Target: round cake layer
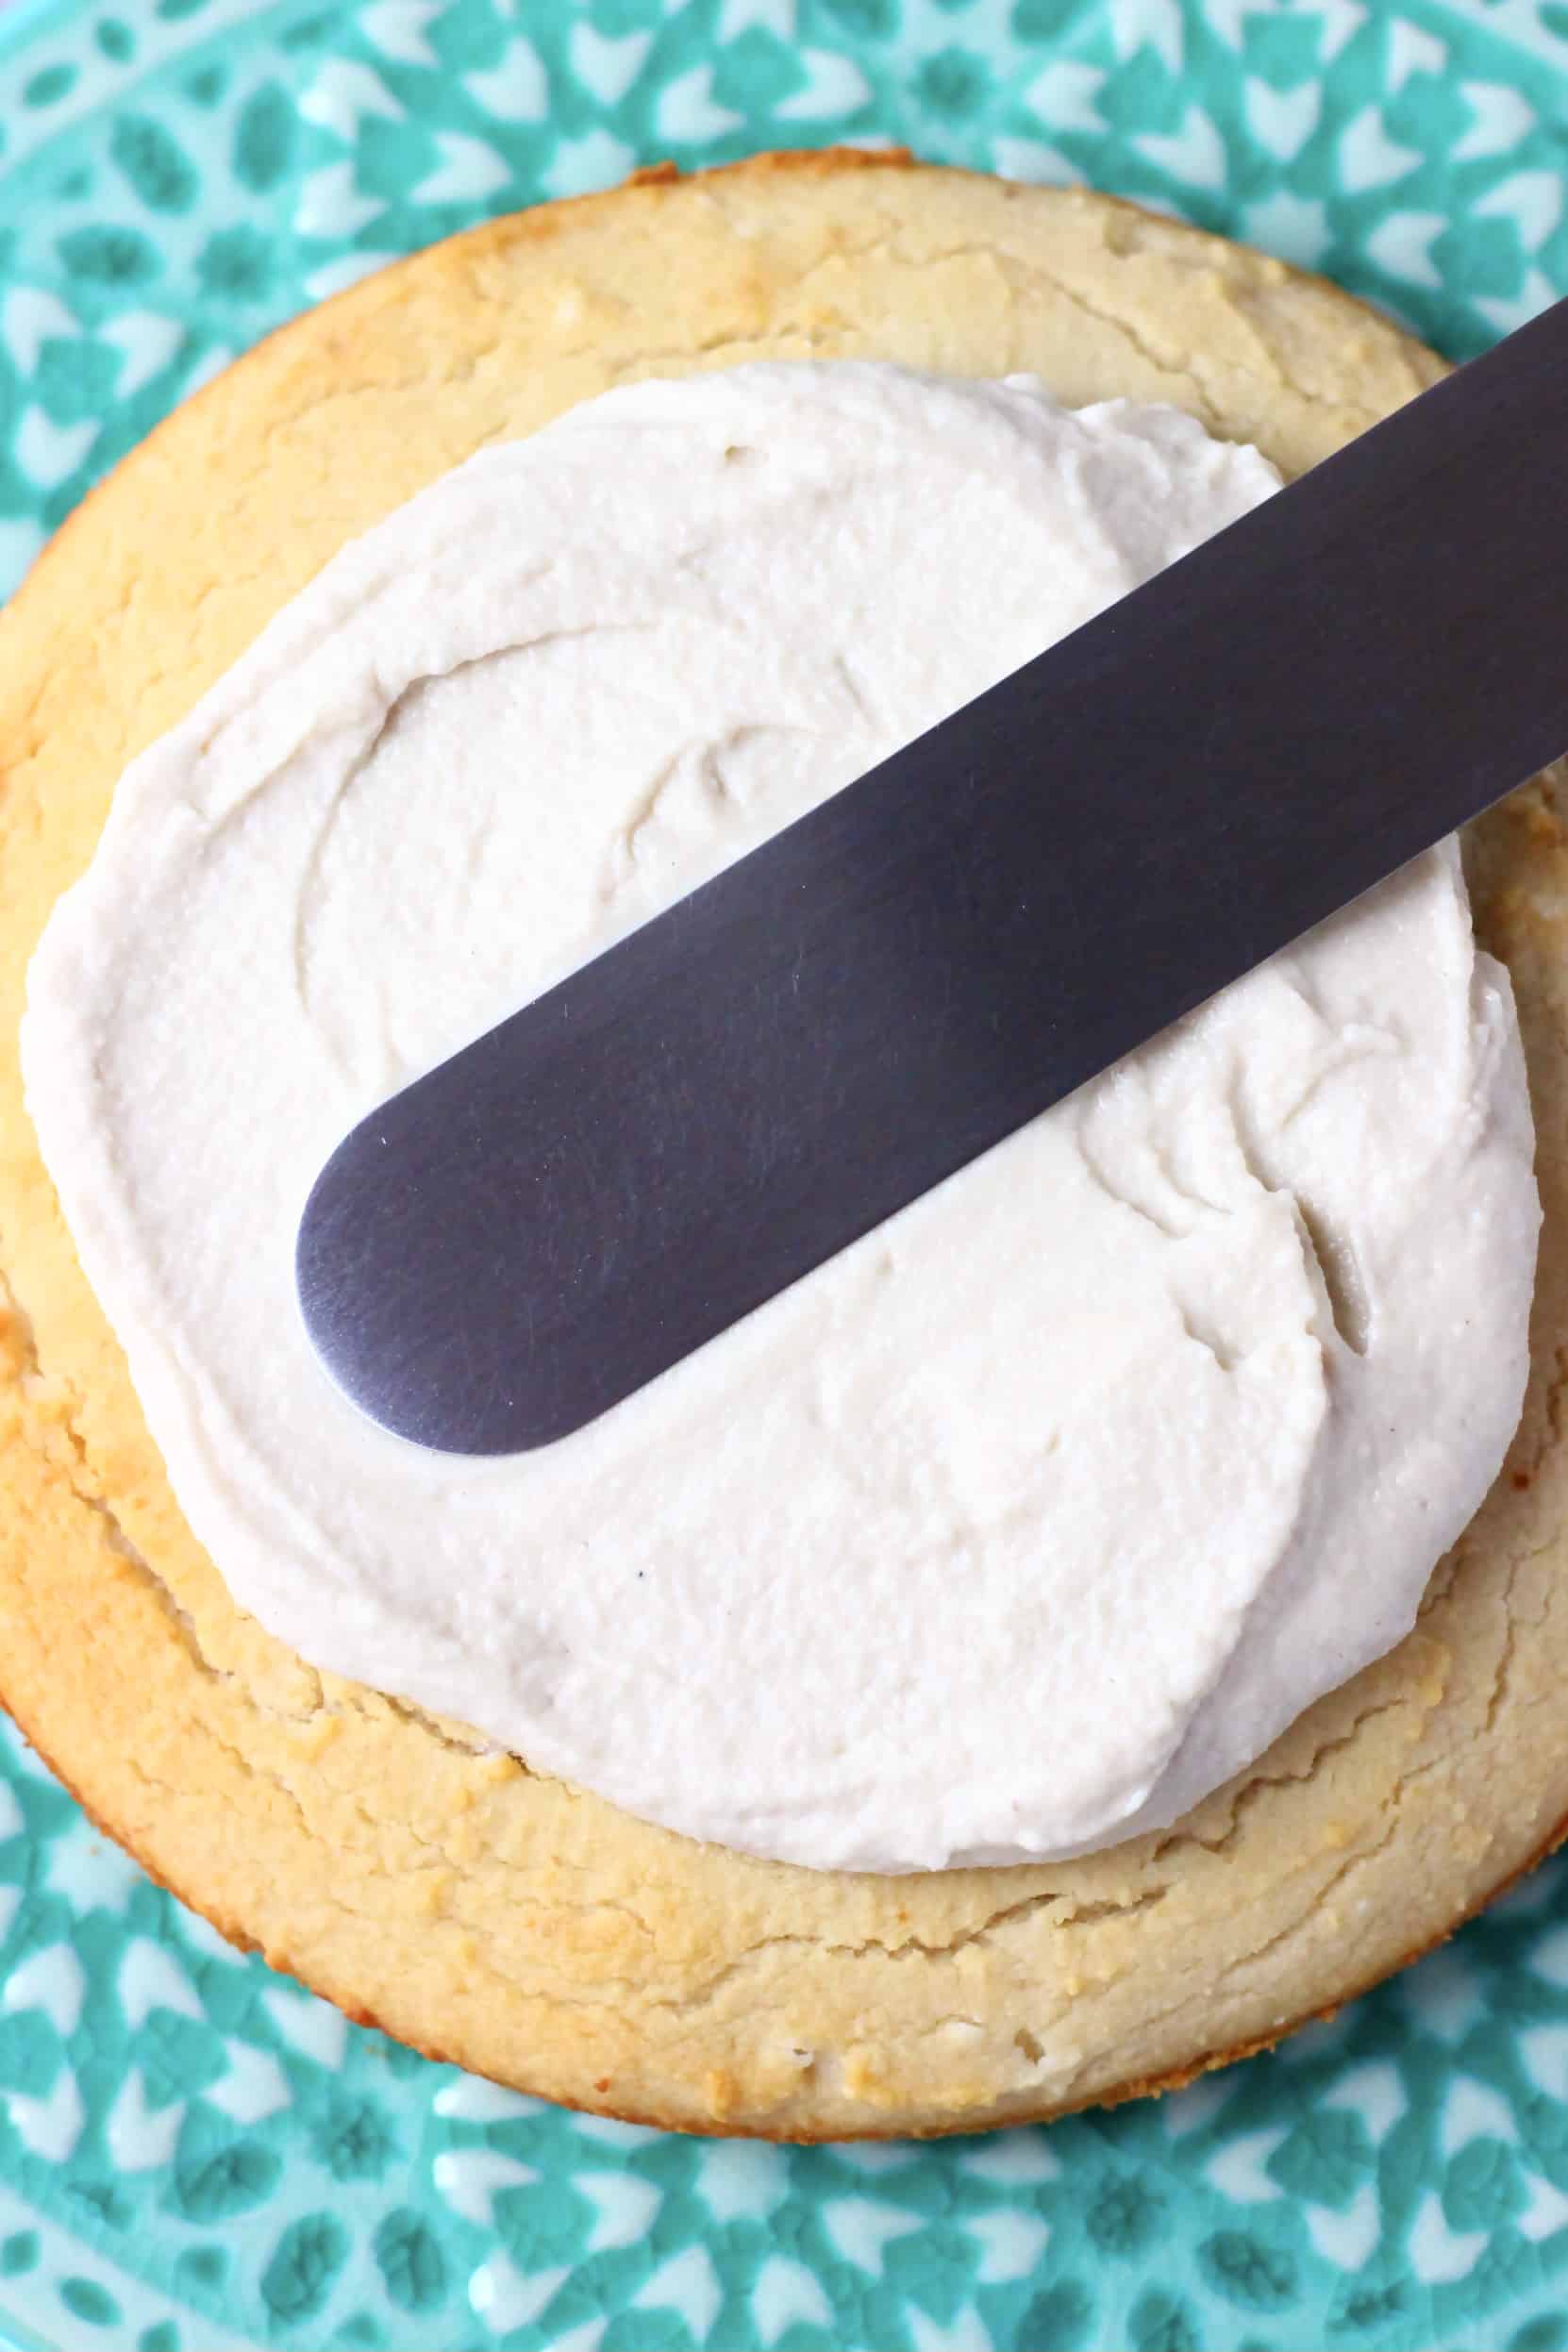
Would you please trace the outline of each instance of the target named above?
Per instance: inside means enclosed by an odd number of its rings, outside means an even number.
[[[24,1115],[14,1060],[0,1075],[0,1233],[15,1298],[0,1579],[0,1681],[8,1706],[102,1821],[208,1915],[347,2007],[429,2048],[545,2093],[674,2125],[802,2135],[975,2127],[1141,2088],[1260,2040],[1358,1987],[1452,1925],[1553,1836],[1568,1806],[1568,1775],[1538,1701],[1556,1693],[1568,1639],[1553,1586],[1568,1466],[1556,1438],[1558,1348],[1566,1343],[1563,842],[1549,783],[1515,798],[1474,840],[1477,924],[1513,976],[1533,1085],[1544,1218],[1531,1387],[1508,1473],[1432,1583],[1419,1629],[1179,1825],[1082,1861],[891,1879],[796,1871],[663,1832],[477,1744],[465,1729],[310,1670],[238,1611],[177,1510],[108,1326],[77,1266]],[[612,381],[765,358],[873,357],[959,375],[1038,374],[1063,401],[1168,400],[1295,473],[1431,380],[1438,364],[1386,322],[1277,264],[1098,199],[854,158],[814,158],[645,186],[493,225],[368,282],[278,335],[175,416],[72,520],[0,625],[0,850],[13,918],[2,949],[0,1020],[14,1034],[25,963],[55,898],[84,870],[125,760],[176,720],[342,542],[480,445],[515,437]]]

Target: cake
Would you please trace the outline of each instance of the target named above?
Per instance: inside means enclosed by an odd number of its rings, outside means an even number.
[[[223,1930],[412,2043],[530,2090],[645,2122],[802,2138],[977,2128],[1175,2081],[1337,2002],[1443,1933],[1553,1840],[1568,1804],[1539,1699],[1552,1693],[1561,1224],[1560,834],[1548,778],[1476,828],[1468,846],[1479,933],[1512,974],[1531,1075],[1544,1216],[1530,1393],[1508,1468],[1477,1520],[1434,1576],[1419,1627],[1398,1649],[1309,1710],[1259,1763],[1176,1826],[1069,1862],[883,1877],[796,1869],[670,1834],[496,1751],[464,1726],[313,1671],[239,1611],[180,1516],[108,1326],[76,1264],[7,1059],[0,1097],[0,1234],[12,1296],[0,1690],[18,1721],[100,1822]],[[15,1033],[27,959],[52,904],[88,860],[125,759],[173,723],[339,545],[479,446],[523,435],[609,383],[763,359],[879,358],[954,375],[1039,375],[1061,401],[1168,400],[1296,474],[1434,379],[1438,363],[1386,321],[1281,265],[1101,199],[843,156],[770,159],[685,183],[669,176],[481,228],[367,282],[273,339],[173,418],[72,519],[0,626],[0,849],[16,919],[5,944],[6,1033]]]

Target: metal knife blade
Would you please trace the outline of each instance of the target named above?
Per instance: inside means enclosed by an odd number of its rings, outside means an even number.
[[[423,1445],[467,1454],[511,1452],[556,1441],[604,1411],[1478,812],[1568,747],[1568,302],[1444,381],[382,1105],[333,1152],[311,1191],[297,1238],[297,1287],[309,1332],[330,1375],[373,1419]]]

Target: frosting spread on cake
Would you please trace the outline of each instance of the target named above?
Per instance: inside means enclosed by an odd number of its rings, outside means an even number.
[[[451,474],[338,557],[183,723],[126,771],[92,870],[59,905],[33,963],[23,1048],[30,1108],[85,1269],[116,1328],[178,1499],[242,1604],[316,1662],[474,1724],[529,1760],[681,1830],[813,1865],[890,1869],[1072,1853],[1172,1820],[1409,1626],[1427,1575],[1494,1476],[1520,1409],[1537,1219],[1524,1072],[1507,975],[1474,946],[1457,848],[1446,844],[573,1438],[499,1462],[422,1454],[366,1425],[317,1368],[292,1297],[292,1236],[310,1180],[344,1130],[390,1092],[1269,493],[1271,469],[1176,411],[1114,403],[1066,413],[1031,381],[974,385],[859,365],[764,367],[618,391]]]

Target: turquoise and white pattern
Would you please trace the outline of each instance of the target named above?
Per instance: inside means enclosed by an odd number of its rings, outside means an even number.
[[[412,2057],[234,1953],[107,1844],[16,1741],[0,1740],[0,2334],[26,2346],[217,2352],[253,2345],[540,2352],[1295,2352],[1545,2351],[1568,2344],[1568,1864],[1548,1867],[1435,1959],[1283,2049],[1163,2101],[969,2143],[806,2152],[678,2139],[564,2114]],[[1568,289],[1568,6],[1547,0],[16,0],[0,9],[0,594],[90,484],[182,395],[270,326],[383,261],[494,211],[606,183],[663,156],[691,166],[773,145],[878,141],[1027,178],[1083,177],[1325,269],[1462,358]]]

